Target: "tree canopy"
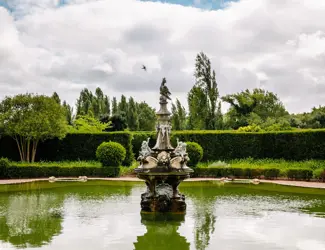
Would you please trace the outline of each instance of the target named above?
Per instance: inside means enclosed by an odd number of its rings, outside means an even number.
[[[91,133],[95,133],[102,132],[106,130],[111,127],[111,123],[110,121],[106,122],[102,122],[90,115],[79,115],[75,121],[73,126],[71,127],[70,128],[69,132],[74,132]]]
[[[195,71],[194,75],[196,80],[195,84],[188,94],[189,116],[189,127],[192,129],[217,129],[217,123],[218,117],[217,108],[218,104],[219,92],[216,80],[216,76],[215,72],[212,68],[210,60],[202,51],[196,56]]]
[[[240,127],[247,126],[253,124],[257,124],[266,123],[267,119],[272,119],[276,120],[290,114],[285,110],[284,105],[274,93],[261,89],[256,88],[251,91],[247,89],[241,92],[224,96],[222,100],[230,104],[230,108],[227,114],[227,122],[229,127],[236,129]]]
[[[44,140],[56,137],[63,138],[67,132],[67,127],[66,114],[64,109],[55,98],[42,95],[25,94],[21,94],[13,97],[6,97],[0,104],[0,122],[3,128],[4,133],[14,138],[17,144],[21,160],[29,162],[34,162],[38,143],[40,140]]]

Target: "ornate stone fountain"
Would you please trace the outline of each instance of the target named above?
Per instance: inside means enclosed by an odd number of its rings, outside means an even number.
[[[155,146],[151,149],[149,146],[149,138],[145,141],[143,141],[138,159],[140,165],[135,170],[138,178],[145,180],[147,188],[146,192],[141,195],[141,207],[143,212],[185,212],[186,209],[185,196],[179,192],[178,187],[181,182],[182,181],[190,177],[190,173],[194,171],[186,165],[186,164],[189,159],[186,150],[186,143],[182,142],[177,139],[177,147],[175,148],[171,145],[170,138],[171,130],[170,117],[171,113],[167,110],[167,99],[170,99],[171,94],[165,84],[167,79],[163,78],[160,88],[160,110],[156,113],[158,122],[156,126],[157,138]]]

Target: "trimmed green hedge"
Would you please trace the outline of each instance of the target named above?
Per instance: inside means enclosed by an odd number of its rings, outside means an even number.
[[[202,161],[213,161],[220,160],[239,159],[251,157],[255,159],[262,159],[266,158],[277,159],[295,160],[318,159],[325,159],[325,130],[313,130],[291,131],[252,133],[225,131],[172,131],[172,145],[176,147],[176,140],[177,136],[181,141],[191,141],[196,142],[201,145],[204,151],[204,155]],[[155,132],[135,132],[132,143],[135,154],[137,154],[141,146],[141,142],[149,137],[151,138],[150,145],[155,145]]]
[[[313,177],[318,180],[324,182],[325,182],[325,169],[317,169],[313,171],[313,175],[314,173]]]
[[[102,168],[104,167],[48,167],[38,166],[40,167],[32,166],[31,167],[25,166],[11,166],[6,168],[3,176],[0,176],[0,178],[8,179],[15,178],[46,178],[51,176],[60,177],[76,177],[80,176],[95,177],[114,177],[119,175],[120,171],[119,167],[114,168],[110,167]]]
[[[280,169],[276,168],[262,169],[264,168],[251,168],[247,167],[247,168],[225,167],[211,167],[207,168],[195,168],[194,171],[194,176],[199,177],[211,177],[218,178],[225,177],[246,178],[261,178],[261,176],[264,176],[266,180],[267,179],[275,179],[279,177],[280,175]]]
[[[287,178],[293,180],[308,180],[312,179],[313,175],[313,171],[310,169],[304,168],[306,169],[300,168],[292,168],[287,170],[286,173]]]
[[[210,167],[204,168],[195,168],[193,176],[198,177],[208,177],[219,178],[223,177],[246,178],[260,178],[264,177],[264,179],[276,179],[281,176],[293,180],[306,180],[308,181],[313,178],[313,170],[309,169],[301,168],[289,168],[285,170],[282,174],[280,168],[254,168],[248,167],[244,168],[236,167]]]
[[[96,152],[97,148],[102,142],[113,141],[122,144],[126,150],[126,157],[122,164],[126,166],[130,166],[134,159],[132,148],[132,134],[128,132],[111,132],[107,133],[97,133],[93,134],[89,133],[84,133],[68,134],[63,140],[55,139],[48,140],[40,143],[37,151],[36,160],[49,161],[62,161],[67,160],[71,161],[78,160],[96,160]],[[0,157],[5,157],[13,161],[18,161],[20,160],[17,146],[14,140],[8,136],[4,136],[0,141]]]
[[[251,179],[253,178],[276,179],[280,177],[283,177],[294,180],[309,180],[314,177],[320,181],[325,181],[325,169],[318,169],[314,170],[306,168],[288,168],[284,170],[280,168],[243,167],[198,167],[194,169],[193,177],[209,177],[218,178],[222,177],[247,178]],[[9,167],[3,167],[0,175],[0,179],[23,178],[47,178],[51,176],[60,177],[76,177],[80,176],[95,177],[114,177],[119,176],[121,170],[120,167],[65,167],[40,165],[38,166],[25,166],[15,165],[15,163],[11,163]]]
[[[201,145],[204,151],[204,153],[202,161],[211,161],[235,159],[241,159],[251,157],[255,159],[265,159],[265,158],[290,160],[325,159],[325,130],[305,130],[301,131],[275,132],[251,133],[244,133],[225,131],[172,131],[172,145],[176,148],[176,137],[183,141],[192,141]],[[112,141],[117,142],[123,145],[127,152],[123,165],[129,166],[138,154],[141,147],[141,143],[149,137],[151,138],[149,145],[153,147],[156,141],[156,132],[110,132],[112,133],[80,134],[69,134],[62,140],[54,139],[41,142],[38,149],[36,160],[50,161],[77,160],[96,160],[95,153],[98,146],[105,141]],[[17,146],[12,138],[5,136],[0,139],[0,157],[6,157],[11,160],[16,161],[20,161]]]

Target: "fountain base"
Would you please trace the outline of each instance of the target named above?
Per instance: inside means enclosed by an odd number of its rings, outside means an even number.
[[[152,173],[148,175],[148,173],[138,174],[138,178],[145,180],[147,187],[147,191],[141,195],[141,208],[143,212],[163,212],[184,213],[186,210],[185,195],[181,194],[178,189],[180,182],[190,177],[188,173],[176,173],[178,172],[172,174],[170,173],[167,174],[161,173],[154,174]]]

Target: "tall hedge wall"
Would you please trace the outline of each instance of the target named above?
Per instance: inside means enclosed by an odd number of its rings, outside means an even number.
[[[95,153],[98,146],[105,141],[113,141],[121,143],[126,148],[127,154],[126,158],[123,163],[123,165],[127,166],[131,165],[134,158],[132,147],[132,141],[133,135],[128,132],[114,132],[110,133],[98,133],[94,134],[86,133],[68,134],[63,140],[53,139],[42,142],[39,145],[37,153],[36,160],[50,161],[73,160],[95,160],[96,158]],[[12,160],[20,160],[16,143],[12,138],[5,136],[0,139],[0,157],[6,157]]]
[[[172,144],[176,147],[176,137],[183,141],[193,141],[198,143],[203,147],[204,151],[203,161],[225,160],[252,157],[256,159],[267,158],[293,160],[320,159],[325,159],[325,130],[311,130],[307,131],[274,132],[260,133],[244,133],[224,131],[172,131]],[[52,161],[69,160],[94,160],[97,147],[101,142],[112,140],[120,143],[127,149],[127,156],[122,165],[131,165],[134,157],[137,157],[143,141],[150,137],[150,146],[153,147],[156,141],[156,132],[137,132],[133,133],[125,132],[114,132],[112,133],[80,134],[68,134],[63,140],[53,139],[40,143],[36,160]],[[0,157],[6,157],[12,160],[19,160],[19,156],[16,143],[10,138],[6,136],[0,139]]]
[[[203,161],[225,160],[252,157],[258,159],[267,158],[293,160],[320,159],[325,159],[325,130],[307,130],[303,131],[277,132],[253,133],[244,133],[224,131],[176,131],[172,132],[172,144],[176,147],[176,137],[183,141],[193,141],[198,143],[203,147],[204,151]],[[134,138],[132,142],[135,155],[137,155],[141,146],[141,142],[149,137],[151,138],[150,144],[155,145],[155,132],[140,132],[134,134]]]

